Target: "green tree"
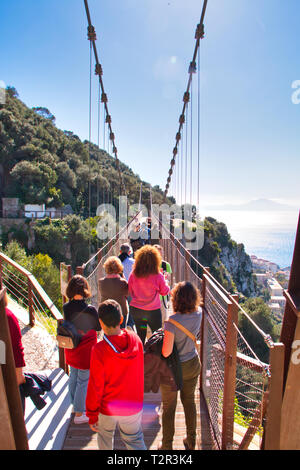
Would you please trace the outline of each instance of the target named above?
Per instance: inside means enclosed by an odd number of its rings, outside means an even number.
[[[15,165],[11,173],[12,183],[13,183],[12,190],[14,190],[16,195],[25,203],[29,204],[30,203],[46,203],[49,197],[51,198],[49,191],[55,184],[57,178],[56,174],[46,163],[30,162],[24,160]]]
[[[29,261],[28,265],[29,269],[46,292],[57,308],[62,309],[62,299],[60,291],[60,274],[59,270],[55,265],[52,259],[47,255],[39,253],[39,254],[29,257]]]
[[[262,298],[249,298],[242,305],[243,308],[256,324],[265,333],[271,335],[274,340],[276,340],[275,322],[274,321],[271,310]],[[251,347],[255,352],[259,359],[264,362],[268,362],[269,358],[269,350],[262,336],[242,312],[239,319],[239,328],[242,334]]]

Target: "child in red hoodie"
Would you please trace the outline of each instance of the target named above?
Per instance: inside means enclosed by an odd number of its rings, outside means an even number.
[[[123,320],[120,304],[113,300],[108,300],[100,304],[98,312],[100,324],[104,332],[104,339],[93,347],[90,365],[90,373],[86,401],[86,414],[89,418],[89,423],[92,430],[98,433],[98,445],[100,450],[112,450],[115,428],[118,423],[121,437],[128,450],[146,450],[141,424],[143,404],[144,386],[144,368],[143,345],[138,336],[134,332],[119,328]]]

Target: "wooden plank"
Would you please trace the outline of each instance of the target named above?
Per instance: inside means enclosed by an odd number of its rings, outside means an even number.
[[[160,393],[155,394],[150,393],[144,395],[144,410],[142,424],[145,442],[148,450],[157,450],[162,438],[161,413],[161,397]],[[88,425],[74,425],[73,416],[71,421],[64,445],[63,450],[76,450],[80,449],[89,450],[93,450],[98,449],[97,440],[97,435],[91,431]],[[196,404],[198,412],[197,425],[197,448],[211,449],[216,447],[211,430],[204,398],[200,398],[201,394],[197,390],[196,397]],[[173,445],[173,450],[184,450],[183,440],[186,436],[186,428],[183,407],[178,394],[178,399],[175,420],[175,433]],[[119,450],[126,449],[118,432],[116,432],[114,449]]]

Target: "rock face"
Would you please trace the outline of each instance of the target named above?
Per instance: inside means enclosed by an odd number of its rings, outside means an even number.
[[[238,244],[232,240],[225,224],[208,216],[204,221],[204,244],[203,248],[194,254],[202,264],[211,268],[211,272],[222,285],[230,292],[238,292],[248,297],[253,297],[257,295],[256,288],[256,280],[252,273],[252,265],[250,257],[245,251],[243,244]]]
[[[232,248],[228,246],[222,247],[219,257],[229,275],[229,279],[233,280],[238,292],[242,293],[248,297],[252,297],[256,295],[256,284],[255,279],[252,273],[252,265],[250,257],[246,253],[244,249],[244,245],[238,244]]]

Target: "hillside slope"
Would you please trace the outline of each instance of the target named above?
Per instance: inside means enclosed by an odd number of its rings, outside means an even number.
[[[0,197],[19,197],[21,203],[41,204],[45,202],[49,206],[60,207],[66,205],[70,205],[75,213],[87,218],[89,205],[88,182],[91,181],[91,215],[95,215],[97,206],[103,202],[111,202],[116,203],[119,195],[119,180],[115,158],[97,146],[81,140],[71,132],[59,130],[55,125],[55,118],[47,108],[38,108],[30,109],[19,99],[15,88],[8,87],[5,105],[0,105]],[[120,167],[122,172],[130,203],[138,203],[141,179],[127,166],[120,161]],[[163,191],[156,185],[153,189],[153,203],[163,203]],[[143,203],[149,201],[149,184],[143,181]]]

